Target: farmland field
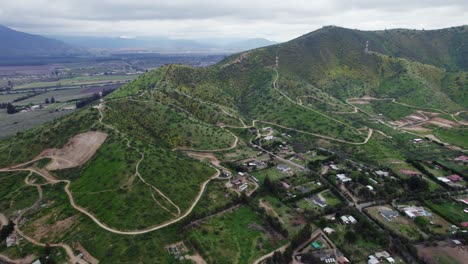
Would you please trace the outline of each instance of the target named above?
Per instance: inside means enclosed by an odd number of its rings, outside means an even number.
[[[95,76],[79,77],[68,79],[62,79],[57,81],[43,82],[37,82],[20,85],[14,87],[14,89],[35,88],[47,87],[64,86],[69,86],[88,85],[92,84],[101,83],[121,81],[125,81],[132,80],[138,77],[138,75],[104,75],[102,76]]]
[[[458,225],[463,222],[468,222],[468,214],[463,211],[466,207],[459,202],[443,200],[433,200],[424,202],[434,211],[440,215],[454,224]]]
[[[396,210],[388,204],[383,206],[379,206],[366,208],[366,211],[370,214],[372,218],[379,222],[394,232],[410,240],[417,240],[427,235],[419,229],[416,224],[405,216],[399,214],[396,218],[391,221],[387,221],[386,219],[382,217],[379,212],[383,210]]]

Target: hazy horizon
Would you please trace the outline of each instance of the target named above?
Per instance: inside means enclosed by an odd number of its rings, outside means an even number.
[[[71,0],[56,1],[44,0],[20,0],[16,1],[2,1],[0,8],[0,23],[17,30],[35,34],[46,35],[110,37],[165,37],[173,39],[182,39],[239,38],[243,39],[262,38],[280,42],[286,41],[328,25],[333,25],[364,30],[374,30],[396,28],[425,29],[433,29],[464,25],[468,16],[468,2],[459,0],[444,1],[436,0],[426,1],[416,0],[384,2],[363,0],[350,2],[341,0],[312,2],[301,0],[295,0],[284,3],[274,3],[263,0],[241,1],[223,1],[203,0],[196,3],[185,0],[178,0],[162,3],[149,0],[143,0],[136,2],[128,0],[111,1]]]

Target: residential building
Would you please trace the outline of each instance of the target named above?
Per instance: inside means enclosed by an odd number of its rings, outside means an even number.
[[[278,164],[276,168],[280,171],[284,172],[286,173],[291,171],[291,168],[288,166],[284,164]]]
[[[389,172],[384,171],[380,170],[376,170],[378,171],[375,171],[375,174],[379,176],[386,177],[390,176],[389,175]]]
[[[452,182],[458,182],[463,180],[464,179],[460,176],[456,174],[455,174],[445,177]]]
[[[391,221],[399,216],[399,213],[397,211],[391,210],[383,210],[378,213],[386,220],[389,221]]]
[[[315,196],[315,195],[311,197],[312,201],[317,205],[323,208],[327,206],[326,201],[325,201],[321,199],[317,196]]]
[[[335,233],[336,232],[333,228],[327,227],[326,226],[323,230],[325,233],[329,235]]]
[[[344,174],[337,174],[337,178],[343,183],[349,182],[353,180],[352,179],[348,177]]]

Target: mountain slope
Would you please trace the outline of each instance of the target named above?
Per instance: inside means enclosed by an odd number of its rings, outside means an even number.
[[[56,56],[80,55],[87,53],[83,50],[60,41],[53,39],[51,39],[40,36],[17,31],[7,27],[0,25],[0,39],[2,40],[0,43],[0,57],[33,57]]]

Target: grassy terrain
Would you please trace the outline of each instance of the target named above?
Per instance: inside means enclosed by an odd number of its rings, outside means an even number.
[[[434,135],[439,138],[444,142],[466,149],[468,148],[468,140],[467,142],[468,134],[468,129],[461,127],[463,128],[447,129],[441,128],[437,128],[433,131]]]
[[[282,226],[288,231],[289,237],[293,237],[296,234],[303,228],[305,223],[303,217],[294,211],[294,209],[288,206],[283,203],[277,198],[273,196],[263,196],[258,199],[262,202],[269,208],[265,208],[266,211],[271,217],[278,218]]]
[[[30,173],[26,172],[0,172],[0,194],[2,198],[0,202],[0,212],[1,212],[8,216],[12,214],[16,210],[29,208],[38,198],[37,190],[33,187],[29,187],[24,185],[24,178]]]
[[[328,206],[334,206],[342,202],[331,192],[332,191],[327,190],[321,193],[321,194],[325,199],[327,203]]]
[[[248,207],[240,207],[234,211],[212,218],[201,224],[197,227],[188,231],[188,238],[195,247],[199,249],[203,257],[210,263],[218,262],[219,263],[250,263],[257,258],[264,254],[273,250],[276,245],[261,231],[253,227],[252,224],[256,224],[265,227],[265,223]]]
[[[158,144],[165,144],[171,147],[179,147],[201,149],[208,149],[229,148],[234,141],[234,137],[227,132],[217,127],[192,118],[185,113],[175,108],[166,106],[159,103],[148,103],[122,100],[109,103],[107,109],[105,122],[109,122],[115,125],[120,130],[134,137]],[[125,111],[125,115],[120,114]]]
[[[432,209],[432,210],[452,223],[458,225],[463,222],[468,222],[468,214],[464,212],[465,206],[457,202],[444,200],[434,200],[430,201],[425,201],[426,205]]]
[[[50,91],[15,103],[15,105],[41,104],[44,104],[46,97],[50,100],[53,96],[56,101],[63,102],[70,101],[68,100],[78,99],[82,98],[87,97],[93,94],[93,92],[86,89],[68,89],[66,90]]]
[[[273,168],[269,168],[256,171],[251,173],[254,177],[255,176],[262,184],[267,176],[273,181],[279,180],[288,176],[288,174],[282,172],[277,169],[275,168],[277,167],[271,167]]]

